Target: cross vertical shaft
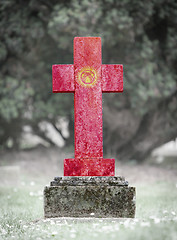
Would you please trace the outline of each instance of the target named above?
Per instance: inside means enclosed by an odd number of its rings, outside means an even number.
[[[75,81],[75,93],[74,97],[75,111],[75,158],[88,159],[98,158],[103,157],[102,116],[102,100],[101,77],[101,43],[100,38],[88,38],[86,42],[84,38],[75,38],[74,43],[74,55]]]

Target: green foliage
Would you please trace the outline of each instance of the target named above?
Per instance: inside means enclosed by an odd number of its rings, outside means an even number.
[[[11,121],[11,119],[19,118],[22,114],[26,107],[28,103],[29,98],[34,95],[34,90],[30,87],[26,85],[25,81],[20,81],[11,77],[7,77],[4,82],[0,80],[1,95],[2,99],[0,103],[0,111],[2,118],[3,118],[7,121]]]
[[[103,63],[123,63],[125,74],[124,78],[126,93],[126,100],[120,97],[119,104],[115,95],[110,103],[109,96],[104,95],[104,99],[105,103],[114,107],[115,111],[118,109],[123,109],[125,105],[131,110],[142,116],[160,101],[171,94],[176,87],[177,71],[176,72],[177,46],[176,26],[177,6],[175,0],[169,1],[164,0],[142,1],[140,0],[132,2],[131,0],[117,1],[111,0],[94,0],[52,1],[37,1],[35,0],[21,1],[10,0],[12,1],[1,1],[0,6],[0,61],[1,65],[0,86],[0,120],[1,124],[0,129],[0,141],[2,145],[5,144],[6,138],[3,136],[12,134],[8,131],[10,125],[14,125],[14,120],[20,119],[22,125],[27,121],[34,125],[43,120],[49,120],[55,123],[57,116],[67,116],[73,113],[73,98],[70,94],[60,95],[52,94],[51,85],[51,65],[57,63],[72,63],[73,39],[76,36],[101,36],[103,45]]]

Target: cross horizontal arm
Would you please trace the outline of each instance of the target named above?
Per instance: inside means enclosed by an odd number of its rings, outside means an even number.
[[[75,91],[74,78],[74,65],[53,65],[52,68],[53,87],[53,92],[57,93],[60,92],[62,93],[67,92],[73,92]]]
[[[102,92],[122,92],[123,90],[123,65],[112,65],[107,64],[109,65],[102,65]]]

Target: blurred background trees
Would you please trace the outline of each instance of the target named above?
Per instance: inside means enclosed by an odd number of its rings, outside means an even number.
[[[73,144],[74,139],[73,116],[74,106],[72,94],[52,94],[51,66],[56,63],[60,64],[73,63],[73,37],[78,36],[102,36],[103,64],[120,63],[124,65],[124,94],[103,94],[104,142],[104,152],[118,155],[118,159],[135,159],[140,161],[147,157],[153,149],[177,137],[177,36],[176,32],[177,20],[177,4],[175,0],[164,0],[138,1],[125,0],[121,1],[113,0],[74,0],[70,1],[44,0],[1,0],[0,5],[0,140],[1,148],[8,148],[10,138],[12,148],[19,149],[21,136],[24,130],[24,126],[29,126],[33,132],[52,145],[56,144],[47,135],[44,128],[39,127],[42,121],[49,122],[61,135],[67,145]],[[70,137],[66,139],[58,120],[64,117],[68,122]]]

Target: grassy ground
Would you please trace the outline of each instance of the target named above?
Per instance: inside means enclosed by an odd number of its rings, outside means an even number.
[[[131,185],[136,187],[137,191],[137,207],[135,219],[75,219],[43,219],[43,191],[44,185],[50,181],[49,178],[53,171],[50,163],[56,167],[62,165],[57,162],[57,154],[47,163],[43,155],[43,162],[39,161],[39,155],[35,160],[35,157],[29,154],[31,160],[22,153],[21,155],[13,156],[13,165],[7,156],[1,158],[1,165],[20,166],[20,173],[18,177],[18,181],[11,182],[12,173],[7,176],[3,176],[1,180],[0,193],[0,239],[59,239],[63,240],[74,239],[80,240],[100,239],[149,239],[161,240],[168,239],[177,239],[177,178],[174,171],[170,169],[163,169],[146,165],[139,166],[135,165],[119,165],[120,172],[126,174],[126,179],[130,181]],[[9,184],[1,184],[5,177],[9,179]],[[39,175],[33,170],[37,168]],[[54,176],[57,176],[55,171]],[[42,168],[42,173],[40,174]]]

